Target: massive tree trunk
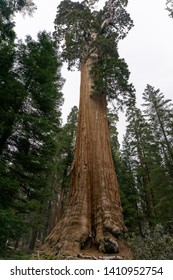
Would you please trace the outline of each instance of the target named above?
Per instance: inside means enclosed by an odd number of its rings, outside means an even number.
[[[79,110],[78,125],[74,159],[71,171],[71,182],[67,206],[60,222],[55,227],[47,238],[42,249],[52,251],[56,254],[60,253],[71,254],[77,254],[89,241],[101,251],[105,253],[117,253],[119,250],[119,239],[126,230],[124,225],[120,201],[118,185],[113,163],[109,138],[109,132],[106,108],[106,97],[103,93],[92,97],[92,88],[93,82],[90,74],[91,60],[89,59],[82,64],[81,69],[80,104]]]

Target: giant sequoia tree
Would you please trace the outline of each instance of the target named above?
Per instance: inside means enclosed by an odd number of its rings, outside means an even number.
[[[120,102],[128,101],[129,91],[133,97],[131,86],[127,83],[129,75],[126,63],[119,57],[117,48],[118,40],[124,38],[133,23],[125,10],[127,4],[127,0],[108,0],[102,9],[98,10],[94,8],[95,1],[91,1],[73,2],[69,0],[63,0],[58,7],[55,23],[55,34],[56,38],[62,45],[62,57],[68,64],[69,70],[74,66],[81,70],[80,102],[76,143],[74,159],[71,169],[71,179],[69,195],[67,206],[61,220],[55,227],[47,238],[43,247],[46,251],[50,251],[57,255],[58,253],[75,254],[89,242],[105,253],[117,253],[119,250],[120,238],[126,230],[124,224],[119,194],[118,185],[113,163],[110,145],[107,115],[107,99],[114,98]]]

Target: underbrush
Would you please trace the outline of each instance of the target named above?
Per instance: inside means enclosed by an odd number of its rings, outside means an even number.
[[[23,250],[19,250],[13,251],[15,250],[8,249],[5,253],[1,253],[0,256],[0,260],[30,260],[32,259],[32,255],[22,251]]]
[[[164,228],[160,225],[156,225],[154,229],[152,230],[146,230],[145,235],[145,237],[138,236],[134,234],[133,233],[131,237],[129,240],[129,244],[133,252],[134,259],[139,260],[173,260],[173,236],[172,236],[167,232],[165,232]]]

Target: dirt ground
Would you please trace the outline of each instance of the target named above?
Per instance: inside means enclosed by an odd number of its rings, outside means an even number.
[[[86,259],[95,260],[131,260],[133,259],[133,255],[128,245],[121,241],[119,241],[119,250],[120,252],[116,254],[105,254],[101,252],[99,252],[97,248],[94,246],[81,250],[77,256],[72,256],[74,255],[69,256],[65,255],[59,256],[58,259],[78,260]]]

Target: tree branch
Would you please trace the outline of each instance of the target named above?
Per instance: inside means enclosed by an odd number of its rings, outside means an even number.
[[[109,0],[107,4],[109,12],[109,17],[105,19],[101,25],[101,33],[104,33],[105,29],[110,25],[113,25],[113,20],[115,12],[114,0]]]

